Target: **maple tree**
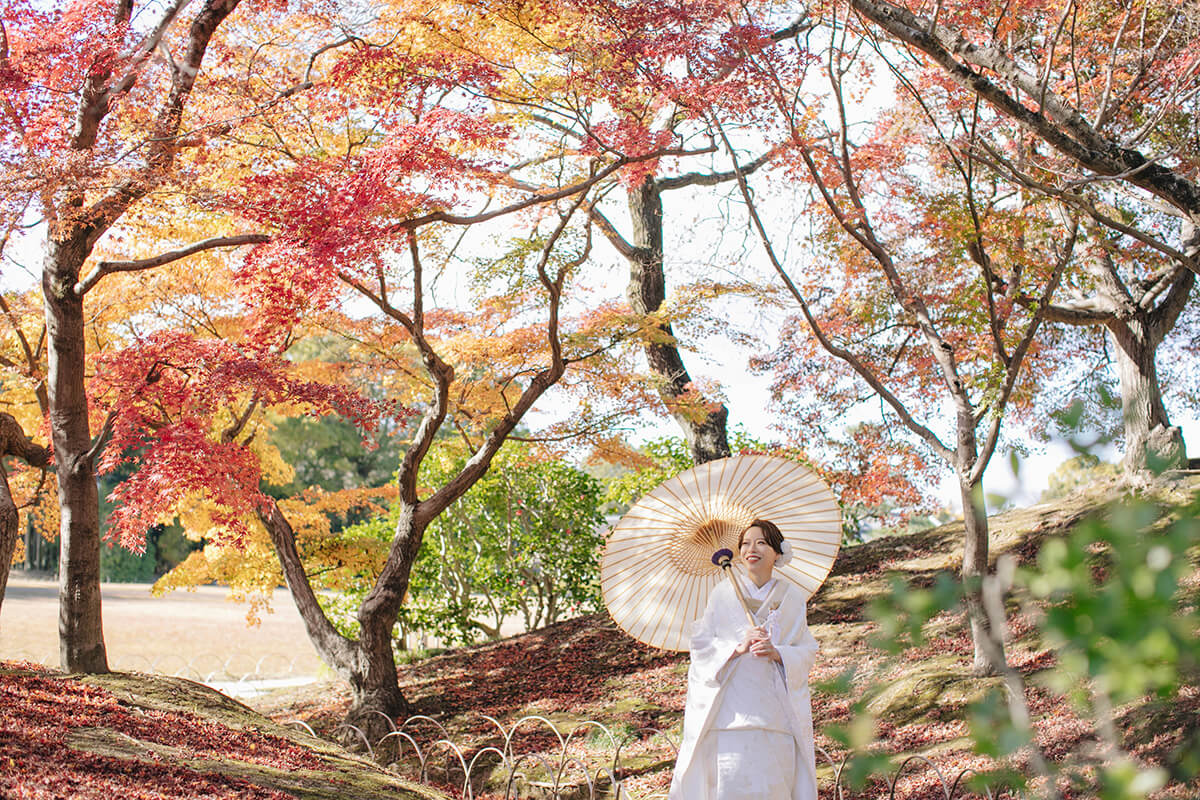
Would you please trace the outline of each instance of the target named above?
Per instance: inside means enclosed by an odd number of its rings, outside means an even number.
[[[951,469],[958,485],[964,519],[962,575],[974,645],[974,671],[992,674],[1004,663],[1003,644],[994,634],[982,606],[981,579],[988,574],[988,527],[983,489],[983,476],[1000,438],[1009,407],[1027,405],[1034,378],[1026,368],[1050,301],[1074,255],[1079,224],[1055,202],[1026,198],[973,160],[971,146],[977,131],[990,123],[978,108],[954,106],[937,88],[899,80],[896,104],[870,125],[858,125],[847,112],[857,70],[864,67],[863,42],[838,25],[824,70],[829,86],[828,111],[821,110],[821,97],[802,91],[775,62],[787,55],[773,51],[755,58],[789,141],[790,170],[814,186],[807,211],[814,231],[812,265],[784,264],[744,177],[739,180],[751,219],[772,264],[800,310],[784,330],[780,348],[761,362],[776,372],[775,392],[785,401],[799,430],[821,425],[821,420],[847,414],[866,398],[876,395],[887,412]],[[1037,296],[1029,308],[1016,299],[1025,290]],[[792,57],[804,61],[809,53],[799,46]],[[804,65],[791,68],[792,75],[804,76]],[[1034,360],[1034,370],[1051,367]]]
[[[139,469],[116,488],[109,535],[122,545],[139,548],[145,528],[179,514],[229,550],[253,545],[262,523],[319,651],[352,682],[365,711],[401,709],[389,637],[426,524],[481,476],[501,443],[543,393],[574,363],[604,353],[639,328],[619,306],[590,308],[563,338],[563,287],[590,250],[590,239],[569,229],[592,187],[624,168],[687,150],[632,140],[628,153],[586,150],[569,156],[543,191],[510,185],[510,203],[481,213],[452,212],[511,179],[496,163],[516,155],[509,123],[488,119],[449,87],[491,85],[496,71],[481,61],[446,64],[440,51],[423,51],[415,36],[392,37],[389,47],[351,36],[274,61],[255,60],[249,73],[270,88],[233,82],[242,57],[258,55],[248,40],[222,40],[220,68],[210,87],[239,87],[205,124],[214,137],[185,137],[182,119],[206,49],[237,3],[204,5],[186,33],[173,30],[175,5],[149,35],[129,24],[130,5],[71,7],[62,14],[20,15],[21,26],[7,28],[9,86],[35,111],[45,65],[37,41],[74,55],[73,64],[88,75],[80,92],[56,94],[42,123],[57,129],[63,147],[98,161],[127,150],[134,155],[112,172],[97,168],[96,180],[23,185],[18,170],[40,138],[26,132],[13,141],[12,183],[39,202],[50,218],[43,298],[49,318],[45,369],[29,359],[30,379],[49,374],[47,405],[57,458],[62,512],[64,664],[74,670],[106,669],[99,619],[95,474],[136,459]],[[312,519],[302,498],[290,508],[261,492],[263,477],[287,477],[263,436],[273,414],[342,414],[367,427],[380,417],[405,415],[403,404],[416,397],[425,411],[401,463],[395,491],[403,512],[379,575],[360,612],[363,634],[357,641],[336,635],[314,599],[292,525]],[[507,295],[484,301],[478,315],[427,310],[422,246],[437,250],[442,232],[420,232],[432,225],[463,226],[517,214],[529,225],[507,261],[521,268]],[[310,334],[300,321],[325,315],[346,295],[356,295],[377,307],[376,329],[340,318],[340,330],[380,336],[380,361],[399,378],[387,403],[370,403],[339,372],[315,376],[285,355],[294,341]],[[203,307],[144,276],[221,248],[258,244],[210,307]],[[86,359],[83,300],[132,281],[143,287],[142,309],[174,307],[158,324],[132,310],[113,346]],[[106,231],[152,231],[187,211],[175,234],[217,222],[254,233],[215,237],[140,258],[87,260]],[[455,477],[428,497],[418,496],[417,468],[450,415],[474,453]],[[133,62],[89,73],[87,55],[69,50],[83,29],[104,31],[131,46]],[[316,69],[316,57],[345,42],[356,46],[329,69]],[[183,185],[202,200],[196,205],[160,202]],[[182,46],[187,58],[159,61],[149,54],[158,46]],[[75,140],[61,128],[76,109],[88,125]],[[196,297],[207,297],[206,274],[188,282]],[[142,127],[107,115],[132,108]],[[7,223],[16,224],[24,207],[12,206]],[[66,37],[43,36],[55,24]],[[305,80],[284,82],[299,67]],[[88,413],[101,422],[93,438]]]
[[[1152,0],[1141,2],[939,2],[931,13],[923,4],[851,0],[849,24],[860,24],[871,35],[884,37],[901,49],[924,80],[939,82],[959,103],[984,103],[995,112],[994,124],[975,141],[972,157],[1025,189],[1059,199],[1101,230],[1069,297],[1056,304],[1048,317],[1064,324],[1103,326],[1110,333],[1119,367],[1127,468],[1145,469],[1149,453],[1162,464],[1180,464],[1184,457],[1182,436],[1166,415],[1154,355],[1188,302],[1200,264],[1200,184],[1194,179],[1197,165],[1195,96],[1200,89],[1200,14],[1193,3]],[[1003,140],[1022,142],[1019,148],[1004,147]]]
[[[605,2],[494,3],[454,8],[452,20],[435,11],[421,16],[422,28],[467,58],[481,58],[503,71],[496,84],[482,89],[508,117],[520,122],[524,135],[545,144],[539,159],[554,159],[566,151],[625,147],[628,142],[702,142],[688,158],[658,158],[605,182],[588,211],[591,220],[629,266],[626,296],[633,311],[647,318],[642,348],[661,403],[681,427],[698,463],[729,455],[726,408],[711,389],[694,382],[685,365],[674,324],[682,320],[667,290],[663,193],[710,188],[734,180],[733,172],[715,161],[714,135],[702,109],[747,103],[737,65],[742,47],[770,47],[801,29],[803,18],[770,31],[744,21],[744,4],[721,2],[687,3]],[[770,160],[768,152],[745,168],[751,171]],[[629,214],[629,228],[615,219],[617,211]],[[612,116],[596,113],[604,107],[617,113]]]
[[[261,240],[240,235],[212,237],[147,259],[97,261],[84,270],[99,242],[136,206],[179,187],[179,151],[204,146],[210,125],[230,127],[219,106],[205,119],[188,116],[204,88],[204,59],[218,31],[238,7],[240,0],[210,0],[190,10],[186,2],[169,3],[151,17],[136,13],[133,2],[69,2],[48,8],[38,3],[13,0],[4,3],[0,58],[4,99],[3,162],[6,196],[2,210],[6,234],[31,211],[44,218],[46,234],[41,271],[44,312],[44,368],[35,366],[43,357],[39,350],[26,349],[26,373],[42,383],[37,389],[49,421],[60,510],[60,647],[63,666],[70,670],[100,672],[108,670],[100,617],[98,500],[95,474],[115,418],[106,418],[93,436],[89,412],[86,296],[108,275],[154,268],[197,252]],[[140,387],[155,374],[149,371],[136,380]]]
[[[181,575],[225,574],[232,564],[210,562],[209,553],[249,550],[259,568],[237,574],[266,589],[283,577],[320,655],[350,683],[356,699],[349,719],[370,732],[406,708],[397,681],[391,636],[428,526],[482,477],[501,446],[538,400],[579,364],[590,368],[640,333],[642,322],[617,303],[576,303],[569,292],[592,247],[582,212],[604,180],[641,164],[689,151],[673,142],[616,139],[626,148],[559,152],[551,168],[527,158],[510,122],[481,100],[498,80],[496,67],[480,59],[450,58],[417,35],[422,18],[378,21],[372,30],[385,45],[363,38],[311,75],[311,89],[274,115],[264,115],[231,150],[253,153],[263,167],[225,192],[228,208],[269,234],[236,271],[245,313],[232,342],[167,332],[142,339],[106,360],[98,408],[114,415],[114,457],[139,443],[139,472],[115,491],[124,504],[112,519],[113,535],[135,544],[145,526],[171,513],[191,518],[216,546],[184,563]],[[327,500],[320,493],[279,501],[260,492],[265,452],[258,436],[266,409],[284,413],[289,402],[315,413],[347,412],[364,424],[415,410],[392,490],[396,525],[378,549],[349,559],[311,509]],[[452,256],[454,231],[503,218],[510,230],[492,244],[502,255],[483,262],[473,312],[437,307],[431,285]],[[354,343],[354,356],[384,394],[383,403],[365,403],[345,374],[312,381],[294,378],[283,354],[291,343],[311,334],[311,325],[325,325]],[[366,577],[369,586],[356,612],[357,637],[339,633],[318,601],[314,588],[349,579]],[[436,438],[451,429],[462,439],[469,457],[439,485],[425,487],[418,476]],[[351,297],[374,310],[360,317],[338,311]],[[153,375],[153,390],[143,391],[136,375]],[[267,569],[260,556],[273,550],[279,564]],[[530,168],[538,182],[517,177]]]

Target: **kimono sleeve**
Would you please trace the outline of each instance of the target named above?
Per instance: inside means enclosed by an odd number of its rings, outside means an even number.
[[[715,590],[710,597],[703,616],[694,623],[690,645],[690,671],[692,678],[712,687],[719,685],[724,676],[725,669],[730,663],[734,651],[740,643],[743,633],[728,619],[729,611],[723,608],[723,593]]]
[[[781,637],[783,641],[775,643],[781,658],[785,681],[788,687],[792,689],[807,685],[809,672],[814,664],[819,645],[807,626],[806,615],[806,604],[800,600],[794,619],[788,620],[786,637]]]

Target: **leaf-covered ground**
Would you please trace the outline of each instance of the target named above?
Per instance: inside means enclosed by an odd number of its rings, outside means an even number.
[[[40,665],[20,662],[0,662],[0,797],[13,800],[175,800],[193,798],[208,800],[339,800],[343,798],[434,798],[440,795],[401,780],[334,745],[280,725],[209,688],[183,679],[124,673],[83,678],[65,675]]]
[[[271,720],[209,689],[185,680],[129,674],[79,678],[27,663],[0,662],[0,798],[314,798],[395,798],[436,796],[330,744],[281,724],[298,718],[332,739],[349,703],[348,690],[334,681],[279,692],[255,703]],[[666,792],[685,698],[687,655],[652,650],[630,640],[603,615],[591,615],[508,640],[443,653],[401,668],[401,682],[416,712],[437,719],[470,754],[499,743],[491,716],[508,728],[530,714],[547,719],[523,722],[514,736],[514,753],[555,752],[559,740],[584,720],[599,720],[620,742],[627,789],[639,799]],[[870,602],[887,594],[889,574],[900,574],[912,586],[930,585],[939,571],[957,570],[961,526],[950,525],[920,534],[882,539],[843,551],[829,580],[810,604],[810,621],[823,649],[812,677],[816,687],[849,669],[881,675],[889,685],[870,702],[877,719],[874,748],[898,765],[908,756],[922,755],[952,781],[961,771],[993,766],[973,752],[963,714],[967,704],[997,684],[968,676],[971,648],[961,615],[942,614],[927,627],[927,640],[890,663],[867,644],[874,627],[864,612]],[[1039,676],[1055,664],[1055,655],[1040,646],[1032,616],[1015,608],[1010,615],[1009,661],[1025,675],[1040,748],[1052,761],[1097,752],[1097,732],[1065,700],[1039,685]],[[1116,723],[1126,748],[1145,764],[1173,763],[1177,749],[1200,735],[1200,688],[1189,686],[1169,703],[1148,701],[1116,710]],[[1063,533],[1099,502],[1095,498],[1024,509],[993,518],[994,550],[1032,559],[1044,539]],[[911,762],[897,780],[896,798],[945,800],[935,772],[923,762]],[[853,721],[852,703],[858,698],[818,690],[813,694],[816,728]],[[592,729],[571,742],[570,752],[588,759],[593,771],[613,758],[610,736]],[[1162,800],[1200,796],[1200,785],[1173,782],[1157,794]],[[886,798],[889,787],[878,780],[848,797]],[[443,770],[442,752],[433,770],[450,789],[461,779]],[[374,753],[384,763],[395,761],[396,738]],[[846,754],[821,734],[817,739],[836,763]],[[419,727],[411,731],[427,745],[441,733]],[[831,786],[832,768],[819,764],[821,785]],[[1199,571],[1186,591],[1200,598]]]
[[[677,741],[686,690],[687,656],[649,649],[624,636],[604,615],[591,615],[503,641],[446,652],[401,668],[401,683],[416,712],[438,719],[469,752],[499,743],[490,715],[507,727],[526,715],[544,715],[563,735],[587,718],[605,723],[621,740],[628,787],[639,798],[666,791],[674,753],[662,730]],[[996,765],[972,751],[964,711],[970,702],[998,685],[998,680],[970,677],[971,645],[962,615],[942,614],[927,627],[928,640],[890,664],[867,644],[874,627],[864,614],[868,603],[888,593],[888,574],[901,574],[911,586],[930,585],[937,573],[959,568],[962,526],[953,524],[919,534],[885,538],[843,551],[828,581],[810,604],[810,621],[822,650],[812,676],[814,685],[833,680],[848,668],[882,677],[889,687],[872,700],[871,709],[878,717],[875,749],[892,756],[896,767],[908,756],[924,756],[952,782],[963,770],[985,770]],[[1054,654],[1041,647],[1031,617],[1015,609],[1010,618],[1009,660],[1025,677],[1039,745],[1051,761],[1096,749],[1096,733],[1065,699],[1038,686],[1038,675],[1054,664]],[[1200,689],[1188,688],[1170,704],[1148,702],[1116,710],[1125,748],[1146,764],[1162,763],[1200,728]],[[1013,552],[1023,562],[1034,557],[1044,538],[1061,534],[1098,505],[1096,496],[1010,512],[993,518],[993,553]],[[279,719],[303,719],[321,733],[332,735],[349,703],[348,691],[334,682],[264,697],[258,707]],[[896,798],[945,800],[934,769],[915,761],[900,774]],[[851,723],[853,697],[819,691],[814,692],[814,718],[818,730],[831,723]],[[555,751],[558,741],[549,727],[531,720],[517,730],[513,752]],[[571,746],[571,751],[591,758],[593,770],[613,754],[607,736],[592,732]],[[1158,793],[1161,798],[1196,797],[1200,786],[1174,782]],[[885,797],[889,787],[879,778],[853,797]],[[818,742],[837,763],[847,754],[819,733]],[[818,763],[821,783],[832,783],[832,768]]]

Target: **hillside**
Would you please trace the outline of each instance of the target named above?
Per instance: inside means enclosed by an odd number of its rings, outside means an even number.
[[[198,683],[129,673],[79,679],[37,665],[0,661],[0,796],[18,798],[309,798],[313,800],[442,797],[297,728],[299,719],[324,737],[347,736],[338,725],[350,701],[346,687],[335,680],[275,693],[253,702],[257,712]],[[643,647],[619,631],[605,615],[586,616],[508,640],[449,651],[403,666],[399,677],[415,712],[437,721],[418,721],[381,744],[371,742],[369,755],[409,779],[421,771],[411,745],[419,745],[428,777],[456,796],[468,761],[476,796],[501,796],[510,772],[495,768],[505,733],[511,733],[510,752],[531,784],[550,784],[561,766],[561,783],[579,785],[572,797],[587,797],[582,764],[594,779],[602,767],[614,768],[632,798],[660,797],[668,786],[684,701],[687,657]],[[994,766],[973,750],[965,715],[967,703],[998,687],[1000,680],[969,677],[971,647],[961,614],[943,613],[926,625],[926,641],[890,660],[868,643],[876,628],[866,612],[871,603],[889,596],[891,576],[898,575],[908,587],[931,585],[939,572],[958,569],[961,526],[953,524],[916,534],[882,538],[842,552],[828,581],[810,604],[810,622],[822,649],[812,676],[818,742],[832,760],[818,763],[823,798],[848,751],[821,731],[838,724],[853,729],[868,676],[887,684],[864,702],[877,719],[871,752],[891,757],[891,766],[847,797],[882,798],[890,794],[886,781],[910,755],[929,759],[908,764],[895,785],[895,798],[946,800],[933,765],[952,783],[963,770]],[[1053,761],[1099,749],[1100,736],[1067,700],[1040,684],[1058,658],[1041,643],[1034,618],[1041,610],[1012,606],[1008,658],[1024,677],[1040,749]],[[1150,699],[1115,709],[1114,722],[1123,746],[1145,765],[1177,763],[1181,747],[1200,758],[1200,689],[1195,679],[1168,702]],[[1107,498],[1095,493],[992,517],[994,554],[1012,553],[1027,564],[1045,541],[1062,536]],[[1200,547],[1192,545],[1186,591],[1191,613],[1200,598]],[[1163,800],[1200,796],[1200,784],[1173,780],[1154,795]],[[850,666],[859,674],[846,694],[832,688]],[[1063,793],[1068,798],[1093,796],[1076,790]],[[519,796],[548,796],[534,787]],[[578,729],[588,719],[606,726]]]
[[[507,640],[442,653],[401,668],[401,683],[416,713],[436,718],[469,756],[484,746],[503,746],[489,715],[508,727],[526,715],[545,716],[564,736],[585,720],[601,721],[622,741],[621,765],[626,787],[639,798],[666,791],[674,755],[671,744],[655,731],[666,731],[677,740],[686,689],[687,656],[644,648],[620,632],[606,616],[598,613]],[[852,666],[890,684],[869,702],[877,718],[875,751],[893,756],[895,766],[913,754],[926,757],[952,782],[963,769],[984,770],[995,764],[973,753],[964,712],[969,702],[1000,686],[1000,680],[970,677],[971,646],[962,614],[943,613],[927,625],[927,641],[889,664],[867,642],[875,627],[864,613],[871,602],[889,594],[889,574],[901,575],[909,586],[929,586],[937,573],[959,568],[962,526],[958,523],[911,535],[881,538],[843,551],[825,585],[810,604],[810,623],[822,649],[813,674],[815,727],[851,723],[859,686],[848,697],[820,689]],[[1038,675],[1055,663],[1055,655],[1042,647],[1028,609],[1010,612],[1009,661],[1026,679],[1039,745],[1052,762],[1096,740],[1096,731],[1073,710],[1068,700],[1038,686]],[[1147,764],[1161,763],[1200,728],[1200,690],[1192,686],[1170,705],[1152,702],[1116,710],[1125,747]],[[1028,564],[1046,539],[1061,536],[1108,498],[1103,490],[1057,502],[1003,513],[992,518],[993,555],[1011,553]],[[333,734],[349,701],[348,692],[335,682],[265,697],[256,706],[278,719],[302,719],[324,734]],[[557,764],[558,740],[546,724],[528,720],[513,735],[513,755],[540,750]],[[934,771],[921,764],[911,764],[896,785],[897,798],[945,798]],[[568,750],[586,760],[593,771],[613,758],[609,737],[590,728],[575,737]],[[1156,794],[1161,798],[1194,797],[1198,787],[1171,784]],[[818,742],[838,764],[847,752],[819,732]],[[861,797],[886,796],[888,787],[877,777]],[[818,764],[823,787],[834,780],[830,763]],[[450,786],[461,782],[461,770],[445,779]],[[391,750],[375,754],[385,762],[397,757]],[[472,777],[482,780],[487,770],[475,769]]]
[[[212,689],[184,679],[125,673],[77,678],[35,664],[0,661],[0,797],[12,800],[179,800],[184,797],[211,800],[343,800],[435,800],[443,795],[403,780],[333,744],[272,721]]]

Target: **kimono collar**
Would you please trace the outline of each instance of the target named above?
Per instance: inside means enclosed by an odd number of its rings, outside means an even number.
[[[745,583],[746,594],[748,598],[759,601],[765,600],[768,595],[777,583],[777,579],[771,578],[760,587],[757,587],[752,580],[747,580]]]
[[[760,623],[764,621],[771,610],[777,609],[782,604],[787,592],[787,588],[784,582],[773,578],[761,587],[755,587],[752,581],[746,581],[746,604],[750,611]]]

